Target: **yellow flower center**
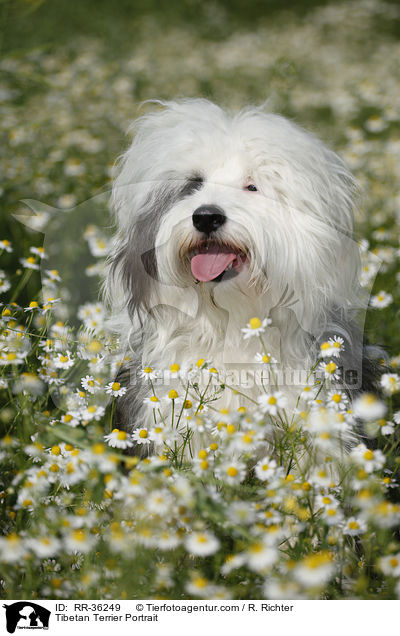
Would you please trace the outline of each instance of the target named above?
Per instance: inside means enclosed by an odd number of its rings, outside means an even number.
[[[145,429],[141,429],[139,433],[139,437],[143,439],[147,438],[148,436],[148,431]]]
[[[316,569],[323,566],[332,561],[333,557],[332,552],[324,551],[307,557],[303,560],[303,564],[307,567],[311,569]]]
[[[325,367],[326,372],[330,374],[332,374],[336,371],[337,367],[337,365],[333,362],[329,362]]]
[[[75,541],[79,542],[83,542],[85,540],[86,536],[86,535],[85,531],[81,529],[77,529],[72,532],[72,535]]]
[[[236,477],[238,474],[238,470],[237,468],[233,466],[229,466],[226,471],[228,476],[232,477]]]
[[[249,324],[250,328],[253,330],[259,329],[262,325],[262,323],[260,319],[256,317],[250,319]]]

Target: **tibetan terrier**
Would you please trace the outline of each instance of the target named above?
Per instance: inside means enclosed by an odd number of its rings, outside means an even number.
[[[243,403],[245,393],[254,400],[273,380],[257,381],[257,361],[265,355],[274,362],[274,391],[277,385],[292,407],[320,357],[322,343],[338,341],[343,352],[334,375],[348,392],[371,389],[375,373],[369,350],[362,344],[362,317],[368,301],[359,283],[359,248],[353,237],[354,179],[338,156],[312,135],[284,117],[253,107],[231,114],[205,99],[189,99],[173,102],[156,102],[156,110],[134,122],[135,139],[120,161],[112,198],[117,227],[106,284],[106,295],[112,311],[114,326],[129,355],[124,372],[130,374],[127,394],[119,400],[119,425],[130,430],[154,419],[144,403],[152,391],[150,383],[137,372],[144,368],[189,370],[199,359],[218,369],[219,380],[235,390],[223,393],[213,406],[235,408]],[[249,324],[247,335],[259,325],[268,325],[263,332],[264,350],[258,337],[243,338],[242,328]]]

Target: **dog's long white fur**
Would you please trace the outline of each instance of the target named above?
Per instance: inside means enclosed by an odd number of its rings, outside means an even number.
[[[128,340],[138,354],[135,364],[165,369],[175,362],[183,366],[202,358],[209,360],[222,372],[236,362],[249,365],[260,346],[257,339],[242,340],[241,329],[253,317],[271,317],[274,321],[265,334],[266,346],[282,367],[309,369],[316,359],[310,349],[310,334],[316,340],[329,326],[334,315],[344,331],[360,301],[358,278],[359,256],[357,245],[352,239],[354,180],[339,157],[314,136],[291,121],[258,108],[247,108],[232,115],[205,99],[187,99],[174,102],[157,102],[155,110],[134,122],[135,138],[121,159],[112,198],[117,228],[105,294],[114,316],[114,327],[124,343]],[[202,238],[193,225],[192,213],[201,205],[216,205],[224,211],[228,221],[217,231],[218,240],[244,249],[248,256],[247,264],[237,276],[228,281],[197,283],[190,269],[190,247]],[[198,176],[204,179],[200,188],[182,194],[183,184]],[[153,259],[150,271],[138,254],[141,250]],[[138,406],[135,417],[141,423],[148,414]],[[240,399],[229,393],[231,405],[239,404]],[[251,181],[258,191],[244,189]],[[135,301],[135,284],[142,289]]]

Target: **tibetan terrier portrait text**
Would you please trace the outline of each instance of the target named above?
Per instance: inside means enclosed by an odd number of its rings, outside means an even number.
[[[353,208],[354,180],[338,156],[311,134],[279,115],[267,113],[262,108],[250,108],[231,114],[205,99],[188,99],[175,102],[156,103],[153,111],[134,122],[134,141],[121,159],[113,190],[113,204],[117,227],[105,291],[113,316],[113,326],[129,356],[121,375],[127,377],[128,392],[119,402],[119,424],[130,430],[154,418],[145,404],[152,392],[151,384],[139,376],[144,367],[159,370],[173,368],[169,386],[179,385],[178,368],[187,374],[198,359],[218,372],[219,381],[233,388],[214,400],[213,409],[236,409],[272,386],[286,397],[288,408],[294,409],[302,385],[306,384],[321,355],[321,343],[334,349],[336,343],[343,353],[331,381],[339,381],[348,392],[370,389],[375,370],[362,339],[363,315],[367,300],[359,284],[359,249],[353,237]],[[273,372],[258,378],[258,359],[264,355],[272,361]],[[248,337],[252,331],[262,330],[264,348],[261,352],[259,337]]]

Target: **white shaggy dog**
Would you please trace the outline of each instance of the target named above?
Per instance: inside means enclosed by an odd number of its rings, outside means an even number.
[[[354,181],[340,159],[313,136],[286,118],[252,107],[231,115],[207,100],[191,99],[157,104],[157,110],[136,120],[134,142],[123,156],[113,190],[113,205],[118,226],[105,289],[118,333],[135,356],[129,365],[131,380],[127,394],[120,401],[119,416],[130,430],[153,416],[142,403],[151,390],[147,381],[138,382],[136,370],[149,366],[155,369],[168,369],[172,363],[186,369],[200,358],[211,361],[223,378],[231,370],[254,373],[256,355],[261,349],[258,338],[243,339],[242,329],[254,316],[272,321],[263,335],[267,351],[278,361],[275,367],[281,389],[294,403],[301,381],[317,361],[320,344],[327,335],[343,337],[345,352],[342,360],[341,381],[351,389],[360,389],[363,356],[363,377],[369,383],[373,365],[366,361],[356,314],[365,304],[358,282],[359,252],[353,238],[353,203]],[[222,399],[215,405],[237,406],[244,401],[232,391]],[[253,398],[261,390],[257,383],[249,390]]]

